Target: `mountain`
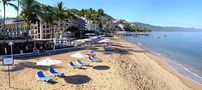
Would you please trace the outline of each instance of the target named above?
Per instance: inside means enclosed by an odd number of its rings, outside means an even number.
[[[202,31],[202,29],[195,28],[191,28],[179,27],[173,27],[165,26],[167,27],[160,26],[156,26],[148,24],[137,22],[132,22],[131,24],[139,25],[139,26],[150,29],[153,31]]]

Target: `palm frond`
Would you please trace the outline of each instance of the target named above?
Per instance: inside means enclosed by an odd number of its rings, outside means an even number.
[[[18,10],[18,8],[15,4],[11,3],[7,3],[8,5],[12,7],[16,10]]]

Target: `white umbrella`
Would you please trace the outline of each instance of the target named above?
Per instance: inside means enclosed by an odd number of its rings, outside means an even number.
[[[83,54],[80,52],[70,55],[70,57],[77,58],[85,58],[89,56],[85,54]]]
[[[50,58],[47,58],[43,60],[36,63],[38,65],[48,66],[55,65],[61,63],[61,61]]]
[[[104,39],[100,41],[98,42],[100,43],[107,43],[111,40],[109,39]]]
[[[97,39],[99,37],[95,36],[93,37],[90,38],[92,39]]]
[[[92,39],[90,38],[86,39],[82,39],[85,41],[92,41]]]
[[[92,35],[96,35],[93,33],[86,33],[85,35],[91,36]]]

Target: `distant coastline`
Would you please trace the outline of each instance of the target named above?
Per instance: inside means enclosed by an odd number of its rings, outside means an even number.
[[[177,31],[177,32],[181,31],[192,32],[193,31],[202,32],[202,28],[193,28],[183,27],[169,26],[157,26],[144,23],[138,22],[132,22],[132,24],[135,24],[140,26],[143,27],[147,28],[153,31],[167,31],[165,32],[170,31]]]

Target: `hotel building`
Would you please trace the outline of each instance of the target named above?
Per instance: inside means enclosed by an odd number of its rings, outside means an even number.
[[[62,34],[57,31],[61,31],[59,30],[65,31],[68,27],[72,26],[77,27],[81,32],[85,30],[86,30],[86,21],[79,17],[75,18],[77,19],[72,20],[64,19],[60,25],[59,25],[58,21],[54,20],[54,22],[52,26],[51,26],[47,24],[43,21],[37,22],[34,24],[33,23],[29,29],[24,21],[19,21],[18,23],[19,23],[17,27],[17,21],[16,18],[7,18],[5,24],[6,24],[5,27],[6,28],[3,32],[3,20],[0,20],[1,29],[0,30],[0,35],[4,35],[5,32],[5,35],[8,35],[14,38],[16,38],[18,36],[23,36],[23,33],[26,33],[26,30],[29,30],[29,35],[31,38],[32,39],[50,39],[52,37],[56,38],[57,34]],[[68,38],[66,37],[70,34],[68,33],[64,33],[63,31],[63,37],[64,37]],[[53,32],[57,32],[59,33],[53,33]]]

